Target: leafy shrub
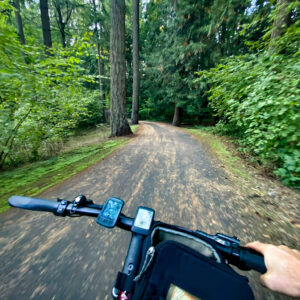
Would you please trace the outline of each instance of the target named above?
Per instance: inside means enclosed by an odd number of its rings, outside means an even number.
[[[90,101],[89,102],[86,107],[86,113],[80,116],[79,118],[77,127],[81,129],[89,127],[95,127],[96,125],[104,122],[103,115],[104,109],[106,105],[106,100],[100,100],[99,93],[98,89],[94,91],[90,91],[88,92]]]
[[[5,10],[7,14],[0,14],[0,137],[0,167],[7,165],[15,165],[28,160],[34,160],[41,156],[41,152],[50,141],[58,146],[72,131],[85,116],[91,116],[90,109],[97,110],[95,106],[91,108],[91,104],[95,99],[95,94],[85,87],[87,82],[92,82],[94,77],[88,76],[82,66],[83,62],[78,58],[83,55],[79,50],[86,42],[86,37],[78,38],[71,49],[63,49],[58,46],[51,49],[53,56],[45,55],[44,49],[29,45],[21,47],[14,29],[8,20],[9,15],[13,13],[13,7],[6,1],[1,1],[0,10]]]
[[[241,144],[266,161],[271,161],[279,167],[275,172],[287,185],[296,186],[300,184],[300,100],[299,84],[300,72],[298,54],[289,56],[277,54],[272,56],[266,51],[258,55],[247,55],[230,58],[215,68],[201,73],[202,77],[198,80],[206,80],[211,84],[209,103],[221,120],[216,128],[223,134],[238,135],[241,139]]]

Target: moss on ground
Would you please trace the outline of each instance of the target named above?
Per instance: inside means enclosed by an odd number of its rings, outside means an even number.
[[[227,146],[225,142],[222,141],[220,137],[208,132],[201,129],[186,129],[187,131],[200,138],[203,142],[207,143],[212,150],[217,156],[221,162],[225,165],[228,170],[244,179],[249,180],[252,178],[247,169],[244,165],[243,160],[239,157],[231,153]]]
[[[77,173],[101,160],[130,141],[130,137],[128,137],[110,139],[106,138],[102,141],[95,144],[91,144],[74,149],[68,147],[68,151],[62,152],[58,156],[50,158],[46,160],[31,163],[9,171],[4,171],[0,173],[0,214],[10,208],[7,201],[11,195],[18,195],[35,196],[47,189],[69,178]],[[138,129],[138,125],[134,125],[131,130],[135,133]],[[85,136],[85,141],[88,140],[89,135],[87,132]],[[94,136],[94,131],[92,131],[91,138]]]

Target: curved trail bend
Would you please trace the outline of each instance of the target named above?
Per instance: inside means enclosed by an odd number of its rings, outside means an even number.
[[[199,229],[212,233],[221,232],[238,236],[245,241],[260,237],[263,227],[246,219],[238,213],[238,208],[247,205],[238,200],[234,183],[230,182],[217,159],[209,152],[206,146],[180,129],[161,123],[143,122],[138,137],[125,147],[113,155],[43,193],[40,197],[53,199],[57,197],[70,199],[79,194],[84,194],[98,203],[102,203],[110,196],[121,197],[125,202],[123,212],[133,217],[138,205],[149,206],[156,210],[156,219],[194,229]],[[0,294],[2,299],[110,299],[110,290],[125,257],[130,235],[118,229],[110,230],[100,228],[92,218],[58,218],[50,214],[12,209],[0,216]],[[257,281],[251,279],[251,284],[254,288],[257,299],[273,299],[274,295],[261,288]]]

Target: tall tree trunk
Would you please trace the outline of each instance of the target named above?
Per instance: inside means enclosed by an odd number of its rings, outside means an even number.
[[[221,56],[224,57],[225,55],[226,47],[225,43],[226,39],[226,25],[224,21],[221,25],[221,29],[220,42],[220,48]]]
[[[174,126],[180,126],[181,124],[183,113],[183,109],[181,107],[177,107],[175,102],[175,107],[173,119],[172,124]]]
[[[125,0],[111,0],[111,22],[110,45],[110,64],[111,62],[110,79],[111,115],[111,136],[120,136],[130,134],[132,134],[130,127],[127,120],[126,107],[126,76],[125,53]]]
[[[98,57],[97,61],[99,78],[99,86],[100,98],[100,102],[102,102],[103,106],[103,118],[105,119],[104,115],[105,109],[105,101],[103,93],[103,87],[102,80],[101,75],[102,77],[102,71],[101,54],[102,54],[100,42],[101,36],[101,32],[99,32],[99,31],[101,28],[101,24],[98,23],[97,19],[97,8],[95,0],[91,1],[93,2],[94,18],[95,18],[94,23],[94,28],[95,26],[94,32],[96,36],[97,53]],[[99,30],[98,29],[98,24],[99,24]]]
[[[103,48],[99,45],[100,46],[99,51],[99,58],[98,62],[99,66],[98,64],[99,72],[99,85],[100,93],[100,97],[103,101],[103,104],[105,108],[105,99],[103,89],[103,82],[101,77],[103,74],[103,65],[101,60],[100,57],[101,56],[103,52]]]
[[[289,15],[288,7],[291,1],[292,0],[278,0],[276,6],[278,10],[278,14],[275,17],[274,22],[272,27],[271,38],[270,42],[269,49],[272,53],[276,45],[276,40],[283,35],[287,28],[288,27]]]
[[[43,34],[43,38],[44,44],[47,48],[51,48],[52,47],[52,43],[50,26],[50,22],[48,8],[48,0],[40,0],[40,5],[41,17]],[[50,52],[46,50],[46,54],[50,54]]]
[[[20,7],[19,0],[15,0],[13,1],[13,5],[15,8],[15,14],[17,26],[17,31],[21,45],[25,45],[25,37],[23,29],[22,19],[20,13]]]
[[[98,66],[99,82],[99,94],[100,103],[102,103],[102,106],[103,122],[106,122],[105,112],[106,104],[103,92],[103,85],[101,75],[102,77],[102,69],[101,54],[101,50],[100,43],[97,37],[97,46],[98,58],[97,62]]]
[[[62,16],[60,3],[59,1],[55,1],[54,4],[55,7],[57,12],[58,18],[55,19],[57,19],[57,23],[61,34],[61,43],[63,48],[67,47],[66,46],[66,40],[65,27],[66,23],[63,21],[63,17]]]
[[[98,56],[97,63],[98,67],[99,81],[99,88],[100,96],[100,100],[103,100],[103,92],[102,77],[101,79],[102,73],[102,68],[101,59],[101,55],[100,44],[99,46],[97,41],[97,52]]]
[[[103,48],[99,45],[101,44],[99,42],[98,57],[98,65],[99,81],[100,103],[102,103],[102,110],[103,118],[102,116],[103,122],[104,123],[109,123],[111,118],[107,119],[105,115],[106,107],[106,101],[103,89],[103,82],[101,77],[103,74],[103,65],[101,60],[101,56],[103,52]]]
[[[57,13],[56,18],[57,24],[59,28],[61,35],[61,39],[62,47],[65,48],[66,46],[66,35],[65,28],[69,21],[73,10],[73,6],[70,7],[69,4],[68,0],[66,2],[65,0],[66,9],[67,13],[66,14],[65,21],[63,18],[60,0],[54,0],[53,3]]]
[[[13,3],[13,5],[15,9],[15,15],[17,27],[17,32],[19,37],[20,43],[20,44],[24,46],[26,44],[24,32],[23,27],[22,18],[20,12],[20,7],[19,0],[14,0]],[[24,63],[27,63],[26,56],[22,48],[21,53]]]
[[[132,111],[131,120],[132,124],[138,124],[139,94],[139,0],[133,0],[133,88],[132,107]]]
[[[66,40],[65,29],[65,25],[67,24],[63,23],[62,22],[60,31],[61,33],[61,39],[62,47],[65,48],[66,46]]]

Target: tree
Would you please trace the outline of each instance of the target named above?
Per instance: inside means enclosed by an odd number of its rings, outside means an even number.
[[[175,102],[175,108],[172,124],[174,126],[180,126],[180,125],[182,121],[183,109],[181,107],[177,107]]]
[[[61,0],[54,0],[53,3],[56,10],[56,18],[57,24],[59,28],[61,35],[61,39],[62,47],[65,48],[66,46],[66,37],[65,28],[69,21],[72,14],[73,8],[74,10],[74,5],[67,0],[64,1],[66,2],[62,2]],[[65,7],[66,11],[66,16],[64,19],[63,16],[62,11],[62,7]]]
[[[246,45],[251,46],[243,49],[244,51],[227,58],[213,68],[197,73],[201,76],[196,83],[206,82],[209,87],[208,93],[210,105],[220,120],[214,130],[219,133],[234,136],[242,152],[249,153],[256,156],[258,161],[263,164],[275,169],[274,173],[282,179],[285,184],[296,187],[300,185],[300,132],[299,128],[300,120],[300,114],[299,89],[294,78],[299,78],[299,37],[300,33],[299,6],[299,0],[278,0],[276,4],[262,0],[257,2],[245,12],[248,17],[248,23],[244,24],[241,33],[247,37]]]
[[[111,67],[110,76],[111,82],[110,86],[111,120],[111,136],[120,136],[130,134],[132,134],[130,127],[127,120],[126,107],[126,77],[125,54],[125,0],[111,0],[111,23],[110,46],[110,57]]]
[[[209,9],[211,8],[211,3],[207,1],[186,0],[179,2],[162,0],[155,3],[152,1],[148,3],[145,15],[143,19],[145,20],[142,30],[143,44],[141,56],[143,61],[143,77],[141,93],[143,101],[150,99],[155,109],[154,117],[172,120],[174,125],[179,126],[184,113],[189,116],[191,120],[199,120],[204,119],[207,108],[207,98],[201,94],[193,82],[195,72],[213,65],[213,59],[216,54],[215,50],[216,40],[214,35],[209,36],[208,31],[210,19]]]
[[[211,109],[208,105],[207,88],[205,82],[195,85],[195,72],[211,68],[222,59],[229,56],[246,52],[248,48],[244,43],[245,37],[240,34],[244,24],[249,22],[249,12],[250,0],[233,0],[229,1],[219,0],[187,0],[177,1],[159,0],[148,2],[141,22],[141,58],[143,62],[141,70],[142,74],[141,102],[142,112],[149,109],[143,105],[147,102],[152,108],[152,117],[159,119],[166,119],[178,126],[182,120],[190,122],[196,122],[204,124],[212,124],[214,121]]]
[[[40,25],[32,20],[30,16],[39,14],[39,2],[33,2],[27,3],[23,23],[26,34],[27,42],[26,47],[20,47],[20,43],[16,28],[16,22],[12,22],[15,10],[11,5],[9,0],[0,1],[0,18],[0,146],[0,169],[15,166],[22,163],[50,155],[59,148],[59,144],[69,136],[74,128],[79,128],[82,121],[94,125],[100,122],[102,116],[97,91],[93,91],[96,84],[94,74],[90,74],[89,66],[84,69],[86,60],[92,57],[91,61],[95,64],[95,52],[89,39],[93,37],[89,31],[89,25],[84,27],[81,35],[74,35],[71,47],[63,49],[56,47],[50,50],[53,56],[45,56],[40,46],[41,40]],[[81,10],[76,19],[77,25],[81,19]],[[27,63],[23,59],[23,53],[26,57]],[[75,32],[75,23],[73,28]]]
[[[22,19],[20,13],[20,7],[19,0],[14,0],[13,3],[13,5],[15,9],[15,15],[16,19],[17,29],[18,34],[21,45],[25,45],[25,37],[23,27]]]
[[[132,111],[131,120],[132,124],[138,124],[139,94],[139,0],[133,0],[133,86],[132,107]]]
[[[52,46],[51,31],[50,27],[50,23],[48,7],[48,0],[40,0],[41,21],[42,22],[43,38],[44,44],[47,48],[51,48]],[[47,49],[46,51],[49,55],[49,51]]]
[[[97,61],[99,80],[99,87],[100,97],[100,101],[104,101],[103,92],[102,75],[103,71],[102,73],[101,52],[101,47],[100,43],[101,35],[101,25],[99,21],[98,23],[97,10],[96,1],[94,0],[92,0],[93,7],[94,27],[94,33],[96,37],[97,55]],[[104,110],[104,105],[103,108]]]
[[[277,13],[276,13],[273,25],[272,27],[271,38],[269,46],[269,50],[272,52],[275,48],[277,39],[283,35],[283,34],[286,30],[288,26],[289,15],[290,13],[288,9],[289,3],[290,5],[291,0],[278,0],[276,6]]]

